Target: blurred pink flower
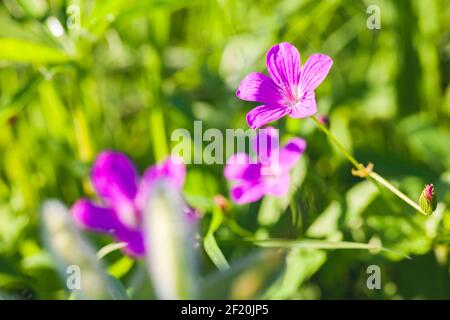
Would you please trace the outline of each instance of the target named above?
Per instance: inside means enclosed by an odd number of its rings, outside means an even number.
[[[74,218],[81,226],[94,231],[112,234],[117,241],[126,243],[125,252],[133,256],[141,256],[145,254],[144,236],[141,228],[144,210],[151,187],[158,180],[163,179],[172,184],[174,188],[181,190],[184,183],[186,172],[185,165],[180,161],[175,161],[170,157],[162,163],[148,168],[140,179],[132,162],[122,153],[110,151],[104,151],[98,155],[93,165],[91,179],[94,187],[102,201],[98,203],[85,199],[78,200],[73,206],[71,210]],[[190,217],[194,217],[194,211],[186,205],[186,214]]]
[[[299,159],[304,152],[307,146],[306,141],[300,138],[294,138],[289,140],[281,149],[278,144],[272,144],[272,147],[264,155],[260,154],[265,151],[260,148],[262,135],[258,134],[256,138],[252,142],[252,146],[258,157],[258,161],[252,161],[249,155],[245,153],[237,153],[229,158],[224,170],[224,176],[229,180],[235,182],[231,190],[231,199],[238,204],[243,204],[257,201],[265,195],[283,196],[289,191],[290,179],[289,172]],[[264,141],[278,141],[277,130],[271,128],[262,130],[268,137],[264,137]],[[263,155],[267,160],[261,161]]]

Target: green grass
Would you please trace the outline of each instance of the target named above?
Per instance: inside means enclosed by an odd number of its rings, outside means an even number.
[[[128,154],[141,170],[167,156],[173,146],[169,136],[175,128],[186,128],[192,133],[195,120],[203,120],[203,128],[246,128],[245,115],[254,104],[238,100],[234,94],[239,81],[250,71],[266,72],[264,61],[268,47],[284,40],[292,43],[300,50],[303,63],[311,53],[326,53],[335,60],[330,74],[316,92],[319,113],[330,115],[331,131],[362,163],[373,162],[377,171],[416,202],[426,182],[435,184],[439,205],[433,216],[425,217],[385,190],[351,175],[351,166],[309,119],[281,119],[275,125],[280,129],[282,140],[298,135],[308,140],[308,150],[294,172],[290,194],[282,199],[267,197],[258,203],[242,206],[232,205],[229,211],[219,212],[214,208],[214,195],[230,196],[222,165],[189,165],[184,191],[189,202],[203,211],[199,232],[199,272],[209,298],[365,298],[382,299],[405,298],[450,298],[449,236],[450,232],[450,8],[446,0],[377,1],[309,0],[300,1],[184,0],[150,0],[68,1],[4,0],[0,8],[0,296],[19,297],[25,292],[33,299],[67,299],[71,296],[58,276],[58,267],[44,243],[40,213],[42,202],[55,197],[70,207],[78,198],[96,196],[89,181],[90,166],[97,153],[107,148]],[[116,284],[132,298],[155,298],[141,261],[130,263],[115,249],[101,260],[115,277]],[[382,290],[366,289],[367,266],[377,264],[382,270]],[[381,6],[381,30],[366,29],[367,8],[371,3]],[[86,239],[96,252],[112,241],[109,237],[84,232]],[[68,28],[66,22],[75,18],[66,9],[77,2],[80,9],[79,28]],[[58,19],[65,30],[63,36],[53,36],[48,26],[49,16]],[[255,290],[240,291],[244,283]]]

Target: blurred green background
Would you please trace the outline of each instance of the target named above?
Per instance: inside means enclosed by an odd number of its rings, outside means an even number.
[[[393,1],[293,0],[276,1],[216,0],[78,0],[3,0],[0,9],[0,288],[4,297],[31,299],[67,299],[64,282],[59,280],[55,265],[42,241],[39,213],[41,204],[47,198],[58,198],[70,207],[81,196],[95,196],[89,181],[90,166],[98,151],[113,148],[130,156],[142,172],[147,166],[165,158],[173,147],[169,137],[174,129],[186,128],[192,132],[194,120],[203,120],[203,128],[246,128],[245,115],[254,104],[238,100],[234,94],[239,81],[250,71],[265,71],[265,54],[272,45],[282,41],[290,42],[299,48],[303,63],[311,53],[325,53],[335,60],[328,78],[316,91],[319,113],[329,115],[332,132],[364,163],[373,162],[376,170],[413,199],[417,199],[425,183],[435,183],[439,204],[432,217],[422,216],[386,191],[350,174],[351,166],[328,142],[310,119],[282,119],[275,124],[281,131],[283,140],[293,136],[302,136],[309,142],[307,151],[293,174],[291,194],[281,199],[267,198],[252,205],[231,207],[216,234],[217,241],[232,269],[221,274],[199,246],[201,275],[211,287],[208,298],[345,299],[450,298],[450,274],[448,245],[450,241],[450,41],[450,4],[448,0],[397,0]],[[214,195],[221,194],[228,197],[228,186],[222,174],[223,165],[190,165],[184,190],[189,202],[204,212],[199,232],[203,237],[210,223]],[[300,239],[311,238],[377,243],[403,254],[362,250],[260,249],[241,243],[222,243],[220,239],[238,239],[239,233],[261,237]],[[115,251],[106,258],[107,270],[129,290],[136,284],[140,264]],[[374,264],[381,267],[382,290],[370,290],[366,287],[367,267]],[[368,5],[379,5],[381,16],[381,29],[367,29]],[[87,237],[96,249],[110,242],[110,238],[88,233]],[[134,298],[152,298],[151,292],[134,290]],[[292,227],[292,217],[296,217],[296,227]]]

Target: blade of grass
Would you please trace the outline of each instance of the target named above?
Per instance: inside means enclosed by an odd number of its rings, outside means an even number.
[[[207,233],[204,239],[203,243],[205,251],[211,260],[219,270],[223,271],[229,269],[229,265],[225,257],[220,249],[214,236],[214,232],[219,228],[223,221],[223,214],[219,208],[214,209],[212,219]]]
[[[264,248],[284,248],[288,249],[295,248],[316,249],[333,250],[351,249],[368,250],[377,250],[389,252],[400,255],[406,258],[410,259],[410,257],[402,253],[388,249],[376,244],[365,243],[345,241],[331,241],[311,239],[301,239],[297,240],[287,239],[279,239],[277,238],[265,239],[243,238],[241,239],[219,239],[219,242],[223,243],[247,245],[252,245]]]
[[[15,62],[36,63],[40,64],[55,63],[60,63],[70,61],[71,57],[61,50],[44,45],[24,40],[11,38],[0,39],[0,60]]]
[[[10,96],[5,96],[0,99],[0,125],[7,121],[12,117],[17,114],[25,107],[26,103],[34,97],[35,92],[38,85],[42,79],[42,75],[39,73],[37,73],[27,81],[16,91]]]

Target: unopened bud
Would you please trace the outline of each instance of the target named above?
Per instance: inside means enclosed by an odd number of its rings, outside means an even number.
[[[322,114],[317,117],[317,119],[327,128],[331,127],[330,126],[330,121],[328,116],[324,114]]]
[[[219,195],[214,196],[214,201],[217,206],[224,212],[228,211],[230,209],[230,205],[227,199],[223,196],[219,194]]]
[[[434,211],[436,209],[437,203],[436,195],[435,190],[433,184],[426,184],[424,188],[419,199],[419,204],[421,208],[427,215],[431,215]]]

